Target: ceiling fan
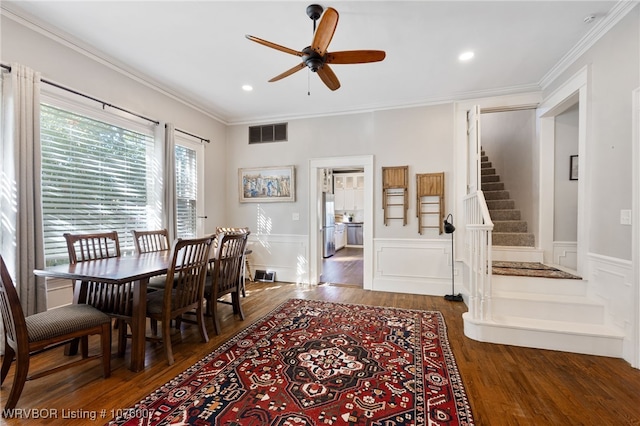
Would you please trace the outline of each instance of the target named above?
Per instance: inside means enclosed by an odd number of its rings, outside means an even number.
[[[361,50],[329,52],[327,50],[337,26],[339,15],[337,11],[330,7],[323,11],[323,7],[312,3],[306,10],[308,16],[313,20],[314,34],[311,45],[306,47],[301,52],[246,34],[247,39],[271,48],[303,58],[301,63],[269,80],[269,82],[275,82],[293,74],[307,66],[312,72],[316,72],[328,88],[335,92],[340,86],[340,82],[328,64],[349,64],[366,63],[382,61],[385,57],[385,52],[378,50]],[[322,17],[316,31],[316,22],[322,15]]]

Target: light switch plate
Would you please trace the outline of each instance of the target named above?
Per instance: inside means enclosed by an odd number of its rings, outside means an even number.
[[[300,218],[299,213],[292,213],[292,220],[294,221],[298,221]]]
[[[631,225],[632,223],[631,214],[631,210],[621,210],[620,213],[620,224],[625,225]]]

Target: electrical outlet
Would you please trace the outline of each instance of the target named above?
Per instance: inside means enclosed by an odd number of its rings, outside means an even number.
[[[620,224],[625,225],[631,225],[632,223],[631,214],[631,210],[621,210],[620,213]]]
[[[292,213],[292,220],[294,221],[298,221],[300,218],[299,213]]]

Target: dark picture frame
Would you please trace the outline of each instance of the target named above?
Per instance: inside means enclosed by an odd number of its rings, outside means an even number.
[[[571,155],[570,158],[570,174],[569,179],[572,180],[578,180],[578,155]]]

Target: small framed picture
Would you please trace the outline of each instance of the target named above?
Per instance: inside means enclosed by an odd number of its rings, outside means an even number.
[[[570,158],[570,180],[578,180],[578,155],[571,155]]]

